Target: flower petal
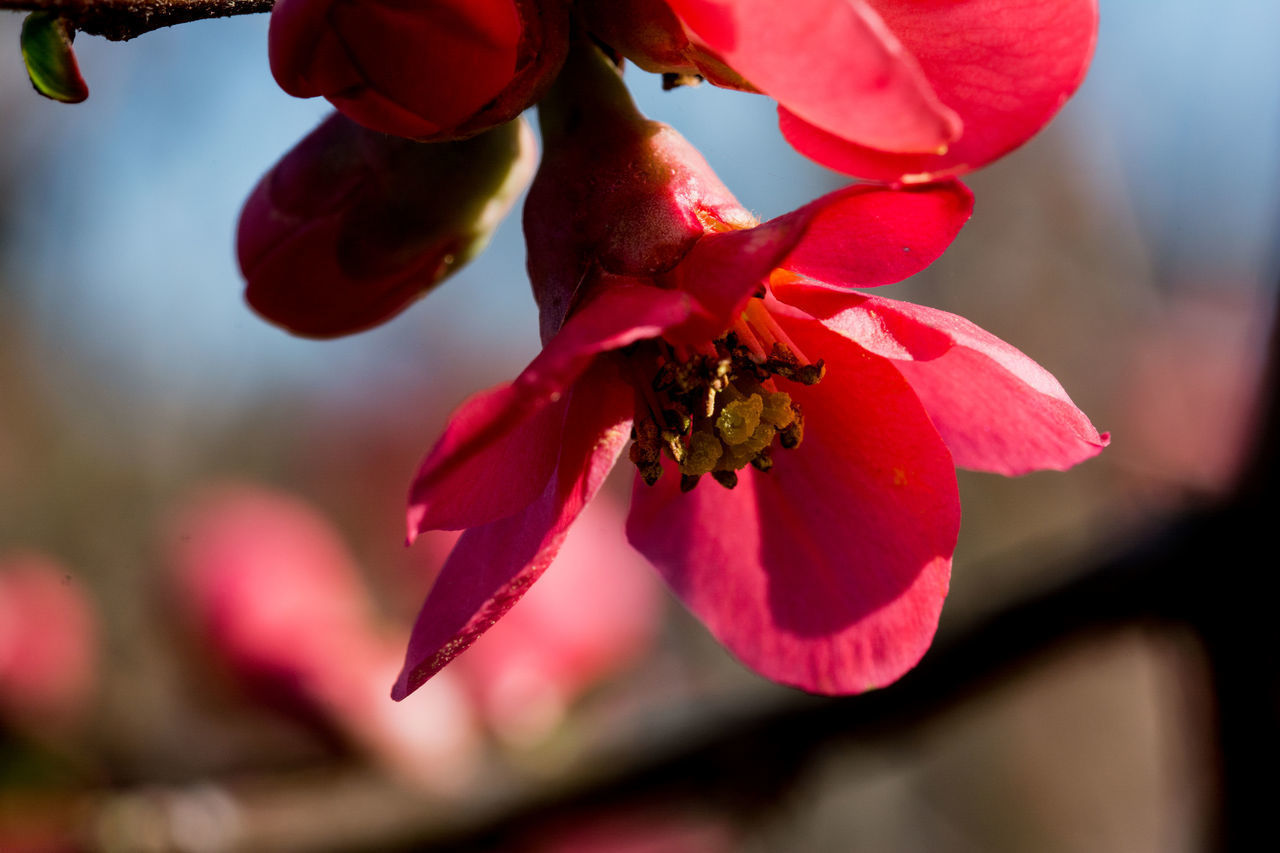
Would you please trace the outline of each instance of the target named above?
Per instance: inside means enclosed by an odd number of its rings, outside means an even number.
[[[869,287],[898,282],[924,269],[945,251],[972,214],[973,196],[967,187],[955,180],[902,191],[858,184],[832,193],[767,224],[806,214],[810,219],[804,236],[781,264],[782,268],[831,284],[849,287]]]
[[[557,462],[559,438],[566,407],[564,398],[554,399],[555,392],[526,400],[526,388],[518,383],[506,383],[471,396],[453,414],[443,434],[421,466],[411,488],[408,527],[410,543],[423,531],[441,529],[455,530],[481,524],[515,513],[541,493]]]
[[[818,386],[787,388],[804,409],[806,440],[796,450],[777,450],[771,472],[743,471],[735,489],[727,491],[708,479],[683,496],[673,469],[652,488],[637,483],[628,528],[629,541],[655,564],[676,592],[721,642],[749,666],[771,679],[823,693],[854,693],[891,683],[916,663],[930,644],[946,592],[960,516],[954,468],[948,453],[910,387],[892,365],[810,322],[779,318],[803,350],[825,356],[829,372]]]
[[[700,342],[719,335],[740,314],[748,299],[759,291],[771,272],[803,239],[809,222],[818,209],[812,204],[758,226],[711,233],[701,237],[667,279],[673,287],[694,297],[705,313],[698,312],[677,332],[692,342]]]
[[[570,525],[598,489],[628,439],[629,421],[635,404],[631,387],[617,378],[610,363],[600,361],[574,386],[567,407],[557,469],[540,496],[518,513],[469,530],[462,536],[436,581],[413,628],[404,668],[391,693],[394,699],[404,698],[460,653],[504,614],[553,561]]]
[[[602,292],[575,314],[515,381],[472,397],[453,415],[444,433],[418,471],[411,489],[408,519],[410,542],[418,533],[431,529],[460,529],[488,523],[520,510],[540,495],[556,464],[561,421],[565,408],[564,396],[599,353],[658,335],[687,317],[693,305],[685,294],[640,285],[617,285]]]
[[[860,0],[793,0],[785,4],[772,0],[669,0],[670,5],[696,37],[751,83],[806,120],[842,138],[888,151],[933,153],[961,134],[958,116],[939,99],[922,69],[867,2]]]
[[[925,268],[947,248],[972,212],[973,197],[968,188],[955,180],[916,189],[893,189],[862,185],[846,187],[755,227],[709,233],[698,242],[668,278],[673,286],[693,296],[710,317],[696,314],[675,333],[693,342],[718,335],[741,312],[746,302],[776,268],[848,287],[868,287],[896,282]],[[786,273],[773,274],[774,281],[787,281]]]
[[[941,154],[889,154],[889,147],[867,142],[825,126],[786,103],[779,109],[781,131],[795,148],[815,161],[848,174],[875,180],[917,182],[961,174],[986,164],[1022,144],[1047,123],[1082,82],[1092,56],[1097,32],[1097,0],[868,0],[910,54],[914,56],[943,103],[956,111],[963,123],[963,134]]]
[[[1015,476],[1041,469],[1063,470],[1098,454],[1109,442],[1108,434],[1100,435],[1051,374],[1017,349],[961,317],[919,305],[863,295],[842,294],[818,287],[794,285],[776,289],[777,298],[816,316],[827,327],[882,356],[891,359],[916,392],[953,455],[957,466]]]

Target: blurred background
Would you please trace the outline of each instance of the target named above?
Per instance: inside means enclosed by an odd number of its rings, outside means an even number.
[[[1138,626],[1069,643],[905,734],[840,743],[778,783],[751,816],[719,807],[713,779],[701,796],[651,797],[546,818],[538,804],[563,792],[588,791],[601,773],[696,742],[706,732],[797,699],[736,665],[664,591],[620,535],[627,483],[617,479],[530,599],[440,678],[398,706],[386,699],[409,624],[449,541],[403,548],[403,502],[410,477],[452,408],[471,392],[514,375],[538,348],[518,216],[508,218],[485,254],[392,323],[348,340],[297,340],[260,320],[244,306],[232,249],[238,207],[260,175],[329,111],[279,92],[267,71],[264,15],[187,25],[116,44],[83,35],[75,46],[92,95],[83,105],[57,105],[32,93],[18,51],[19,13],[0,13],[0,670],[0,851],[150,851],[449,849],[720,851],[1174,851],[1203,849],[1213,802],[1211,703],[1201,654],[1189,636]],[[968,181],[978,198],[975,216],[948,254],[918,278],[879,292],[958,312],[1014,344],[1051,370],[1114,444],[1073,472],[1011,479],[962,473],[963,525],[942,631],[957,630],[1228,490],[1249,437],[1274,296],[1280,106],[1279,6],[1245,1],[1105,1],[1097,56],[1086,84],[1046,133]],[[658,78],[632,70],[628,80],[643,110],[689,136],[747,207],[767,219],[842,184],[783,143],[768,100],[702,87],[662,93]]]

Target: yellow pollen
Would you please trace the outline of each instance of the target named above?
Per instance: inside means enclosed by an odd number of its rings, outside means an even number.
[[[776,381],[790,381],[809,386],[823,378],[823,361],[810,362],[770,314],[761,298],[753,298],[733,326],[721,338],[691,346],[671,345],[661,339],[639,342],[624,350],[629,365],[625,371],[637,388],[637,410],[629,457],[647,484],[654,484],[662,472],[662,454],[675,462],[681,474],[681,489],[694,489],[702,476],[709,473],[721,486],[732,489],[738,481],[738,472],[749,465],[764,473],[773,467],[772,447],[777,444],[786,449],[797,447],[803,438],[803,415],[789,393],[777,390]]]
[[[680,466],[681,473],[685,475],[698,476],[708,473],[715,469],[717,463],[723,454],[723,448],[720,442],[715,439],[714,435],[704,432],[696,432],[691,435],[689,450]]]
[[[768,424],[779,429],[787,427],[795,418],[790,395],[784,392],[776,392],[765,396],[761,415],[761,419]]]
[[[715,422],[722,440],[729,445],[743,444],[752,436],[760,422],[764,404],[759,394],[752,394],[745,399],[732,402],[724,407]]]

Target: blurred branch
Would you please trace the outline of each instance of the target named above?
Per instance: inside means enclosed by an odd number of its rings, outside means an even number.
[[[713,810],[745,824],[770,813],[798,777],[836,746],[879,743],[908,733],[1035,665],[1044,654],[1068,642],[1135,625],[1169,626],[1192,620],[1204,595],[1203,562],[1235,525],[1231,515],[1213,512],[1183,518],[1071,578],[944,631],[918,667],[893,686],[860,696],[822,697],[782,691],[774,704],[702,705],[698,714],[651,727],[644,736],[588,753],[556,775],[516,783],[496,781],[463,799],[435,801],[371,780],[316,777],[264,779],[248,784],[231,782],[221,791],[235,803],[237,831],[226,840],[226,850],[274,849],[284,836],[294,851],[393,850],[477,851],[519,849],[542,831],[634,807],[675,813]],[[161,805],[179,796],[207,796],[208,784],[195,791],[151,792]],[[300,825],[282,829],[280,814],[306,815]],[[98,823],[119,806],[108,799]],[[1265,799],[1271,790],[1262,784],[1255,795]]]
[[[1198,572],[1200,599],[1192,621],[1206,649],[1216,706],[1220,780],[1218,841],[1220,850],[1253,850],[1261,833],[1274,833],[1273,799],[1257,781],[1274,778],[1280,760],[1280,655],[1280,641],[1274,628],[1276,603],[1280,598],[1273,537],[1280,498],[1280,295],[1273,306],[1268,363],[1257,402],[1253,443],[1243,465],[1234,499],[1221,512],[1230,519],[1220,538],[1202,552]]]
[[[711,810],[745,825],[770,814],[802,774],[837,747],[880,744],[910,733],[1036,666],[1046,655],[1070,643],[1144,625],[1158,630],[1191,627],[1204,642],[1218,692],[1221,763],[1217,822],[1201,849],[1244,849],[1270,821],[1273,796],[1254,771],[1275,772],[1278,740],[1270,620],[1252,620],[1274,602],[1272,572],[1245,558],[1270,529],[1234,504],[1177,518],[1076,575],[943,630],[921,664],[893,686],[859,696],[823,697],[780,691],[774,704],[701,706],[698,714],[649,726],[643,736],[592,751],[554,775],[516,781],[494,778],[461,798],[426,798],[382,780],[310,773],[202,783],[194,789],[151,790],[106,797],[93,810],[92,826],[113,826],[117,811],[137,812],[139,798],[150,804],[140,832],[180,831],[166,825],[217,794],[221,809],[234,816],[223,850],[277,849],[285,837],[292,851],[395,850],[475,851],[518,849],[542,832],[634,808],[678,814]],[[1237,565],[1256,580],[1251,590],[1233,587],[1230,574]],[[194,797],[192,808],[173,806]],[[127,842],[107,849],[133,849]]]
[[[75,30],[115,40],[127,40],[155,29],[199,20],[270,11],[275,0],[0,0],[0,9],[49,12],[58,14],[67,20]]]
[[[1186,584],[1207,544],[1218,540],[1224,519],[1217,514],[1190,517],[1159,531],[1117,557],[1098,564],[1076,576],[940,636],[919,666],[897,683],[879,691],[852,697],[794,696],[789,702],[753,717],[725,721],[691,738],[671,738],[602,761],[598,755],[594,766],[610,768],[604,779],[598,771],[578,786],[527,802],[498,822],[446,839],[434,837],[433,850],[503,850],[531,827],[599,810],[642,802],[681,808],[711,806],[748,821],[764,812],[796,776],[836,744],[880,743],[940,716],[1034,664],[1046,652],[1072,640],[1131,625],[1182,622],[1191,589]],[[1187,573],[1169,572],[1180,564]]]

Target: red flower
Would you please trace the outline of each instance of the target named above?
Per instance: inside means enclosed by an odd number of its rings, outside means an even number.
[[[509,121],[534,102],[554,77],[567,51],[568,15],[566,0],[279,0],[272,12],[269,42],[271,70],[281,88],[298,97],[326,96],[342,113],[370,129],[407,137],[437,140],[462,138]]]
[[[261,316],[301,336],[329,337],[361,331],[391,318],[479,253],[532,175],[536,149],[531,130],[521,119],[464,141],[425,144],[370,131],[336,113],[312,132],[261,179],[245,204],[238,227],[237,247],[240,266],[247,281],[246,299]]]
[[[831,168],[873,180],[922,182],[975,169],[1019,146],[1044,126],[1082,82],[1097,36],[1097,0],[792,0],[586,0],[583,13],[598,36],[647,70],[700,74],[718,85],[762,91],[778,100],[782,132],[801,153]]]
[[[766,677],[815,691],[847,694],[890,683],[916,663],[931,641],[946,590],[959,519],[955,464],[1007,474],[1070,466],[1097,453],[1106,443],[1051,376],[1016,350],[958,317],[926,308],[832,289],[888,283],[916,272],[940,254],[969,215],[971,196],[961,184],[944,183],[908,192],[864,186],[846,188],[756,227],[701,160],[673,131],[630,112],[613,71],[582,64],[543,109],[547,156],[526,209],[535,290],[543,310],[545,349],[515,381],[471,398],[455,415],[417,475],[411,495],[408,532],[466,528],[422,608],[394,696],[409,694],[496,622],[552,562],[568,529],[626,446],[638,473],[627,531],[630,540],[728,649]],[[587,177],[577,187],[565,185],[561,165],[574,158]],[[561,212],[565,196],[577,206],[572,220],[537,230]],[[610,113],[596,134],[575,119]]]

